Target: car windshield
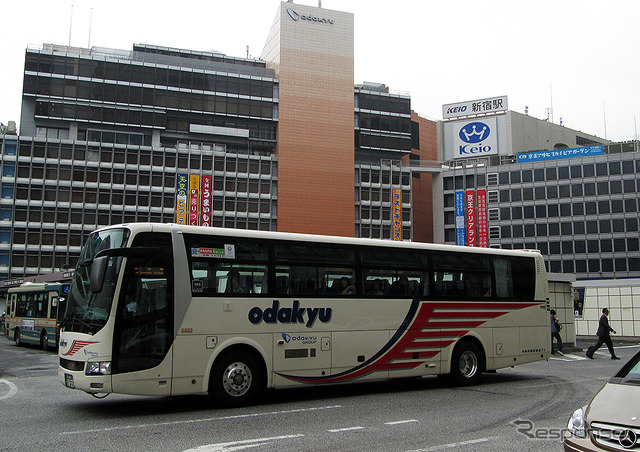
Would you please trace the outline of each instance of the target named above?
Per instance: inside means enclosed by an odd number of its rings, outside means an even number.
[[[615,376],[612,380],[617,383],[623,384],[636,385],[640,385],[640,351],[628,362],[625,365]]]
[[[93,232],[82,250],[74,275],[66,306],[64,317],[60,327],[66,331],[94,334],[107,324],[122,257],[110,257],[105,275],[104,283],[100,292],[94,293],[90,290],[90,283],[91,265],[98,252],[109,249],[123,248],[126,244],[129,237],[129,230],[121,228]]]

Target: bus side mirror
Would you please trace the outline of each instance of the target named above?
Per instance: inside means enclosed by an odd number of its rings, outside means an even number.
[[[103,286],[105,275],[109,260],[109,256],[101,256],[95,258],[91,264],[90,281],[90,289],[92,293],[97,293],[101,291]]]

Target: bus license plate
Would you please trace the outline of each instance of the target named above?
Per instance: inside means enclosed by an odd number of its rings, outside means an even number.
[[[74,380],[73,381],[73,376],[68,374],[65,374],[65,386],[72,389],[75,389]]]

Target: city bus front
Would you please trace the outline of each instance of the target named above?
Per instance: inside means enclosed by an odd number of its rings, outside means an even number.
[[[110,227],[93,232],[81,252],[70,290],[63,319],[60,324],[59,361],[59,381],[68,388],[77,389],[93,394],[124,393],[142,393],[136,384],[148,387],[148,379],[161,381],[150,394],[166,394],[170,389],[170,363],[165,363],[172,340],[172,306],[168,289],[170,259],[166,258],[167,245],[170,241],[170,234],[154,231],[154,225],[137,225],[135,230],[125,226]]]

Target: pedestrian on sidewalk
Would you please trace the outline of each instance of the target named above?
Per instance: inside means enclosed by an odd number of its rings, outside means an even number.
[[[609,311],[607,308],[603,308],[602,313],[599,322],[599,326],[597,332],[598,339],[597,343],[592,346],[587,350],[586,355],[588,358],[593,359],[593,354],[604,344],[606,344],[611,355],[611,359],[620,359],[615,354],[612,341],[610,335],[611,331],[616,335],[616,331],[609,325],[608,319]]]
[[[551,332],[551,355],[555,354],[554,345],[554,337],[558,343],[558,353],[563,356],[562,347],[563,343],[560,334],[561,326],[555,310],[550,310]]]

